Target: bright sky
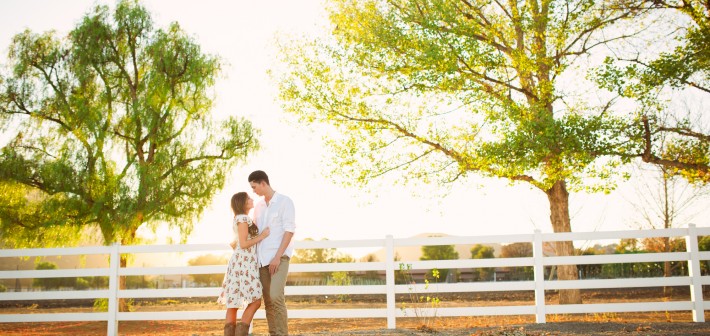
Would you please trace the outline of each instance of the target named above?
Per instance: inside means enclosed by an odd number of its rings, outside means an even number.
[[[549,206],[545,194],[526,185],[510,186],[503,180],[470,180],[459,182],[445,198],[420,188],[393,187],[387,182],[373,184],[368,191],[345,189],[322,177],[324,155],[319,135],[311,133],[306,125],[296,125],[292,117],[282,112],[276,99],[275,85],[266,72],[276,60],[274,42],[277,35],[319,34],[325,23],[322,5],[314,0],[243,1],[225,0],[152,0],[143,2],[152,13],[157,26],[163,27],[176,20],[207,52],[221,56],[225,62],[224,77],[216,87],[215,115],[240,115],[250,119],[261,132],[262,150],[253,156],[246,165],[235,168],[224,190],[218,194],[189,238],[188,243],[225,243],[231,236],[231,212],[228,201],[233,193],[248,190],[247,176],[252,170],[260,169],[268,172],[274,189],[293,198],[297,211],[297,239],[376,239],[392,233],[397,239],[428,232],[456,235],[477,235],[530,233],[537,228],[550,233]],[[84,0],[49,1],[39,0],[3,0],[0,4],[0,62],[4,62],[11,37],[27,28],[37,33],[55,28],[61,35],[69,31],[96,2]],[[610,195],[572,194],[570,207],[573,231],[620,230],[639,227],[635,222],[639,218],[628,200],[634,198],[633,181]],[[707,199],[698,208],[692,221],[699,226],[710,226]],[[157,242],[164,242],[165,230],[159,230]],[[113,1],[98,1],[112,5]]]

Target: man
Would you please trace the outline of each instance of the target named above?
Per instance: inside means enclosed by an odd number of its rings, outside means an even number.
[[[266,315],[270,335],[288,335],[287,314],[284,292],[290,259],[293,253],[293,248],[291,243],[295,230],[295,208],[291,198],[278,193],[271,188],[267,174],[262,171],[254,171],[249,175],[248,180],[254,193],[264,197],[254,206],[254,214],[257,226],[260,232],[266,228],[270,228],[270,235],[258,244],[257,251],[260,279],[262,284]]]

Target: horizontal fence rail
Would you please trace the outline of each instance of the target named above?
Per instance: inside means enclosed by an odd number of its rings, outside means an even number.
[[[308,286],[288,285],[285,290],[286,295],[340,295],[377,294],[386,296],[386,308],[352,309],[307,309],[289,310],[289,318],[387,318],[387,328],[396,329],[396,318],[422,316],[534,315],[537,323],[545,323],[547,314],[673,311],[691,311],[695,322],[704,322],[704,310],[710,308],[710,301],[703,300],[702,285],[710,285],[710,276],[701,276],[699,263],[710,259],[710,252],[700,252],[698,246],[698,236],[710,236],[710,228],[698,228],[690,224],[688,228],[574,233],[545,233],[460,237],[442,237],[395,239],[390,235],[383,239],[359,240],[294,241],[295,249],[383,247],[386,261],[378,262],[291,264],[289,271],[293,273],[323,272],[384,271],[386,284],[347,286]],[[41,270],[0,270],[0,279],[13,279],[100,276],[109,277],[109,289],[0,293],[0,301],[17,301],[83,299],[108,299],[108,312],[76,313],[0,314],[0,322],[108,321],[108,335],[116,335],[119,321],[224,319],[224,310],[202,311],[127,312],[118,312],[118,299],[155,298],[217,297],[220,287],[152,289],[119,289],[119,278],[123,276],[205,274],[225,273],[227,265],[166,267],[119,267],[119,256],[123,254],[191,252],[226,250],[223,244],[161,245],[123,246],[117,244],[112,246],[90,247],[0,250],[0,257],[34,257],[105,254],[111,258],[108,268]],[[624,303],[545,305],[545,290],[659,287],[660,286],[690,286],[690,301]],[[643,238],[686,237],[686,252],[570,256],[544,256],[543,243],[559,241]],[[544,266],[660,262],[687,262],[689,276],[619,279],[545,280]],[[517,242],[533,243],[533,257],[420,261],[395,261],[395,247],[468,244],[511,243]],[[437,283],[435,288],[424,284],[395,284],[395,272],[404,265],[410,270],[513,267],[533,267],[533,280],[519,281],[455,283]],[[504,292],[509,291],[534,291],[534,305],[419,308],[397,308],[396,294],[476,292]],[[264,310],[259,310],[254,318],[265,318]]]

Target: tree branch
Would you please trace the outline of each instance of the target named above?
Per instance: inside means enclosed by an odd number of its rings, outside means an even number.
[[[178,168],[184,167],[193,162],[204,160],[220,160],[229,159],[224,155],[226,151],[222,150],[222,152],[218,155],[203,155],[195,157],[182,160],[178,162],[172,167],[159,177],[161,179],[165,179],[170,175]]]
[[[583,53],[589,51],[591,48],[600,44],[606,43],[618,38],[614,38],[607,40],[599,41],[601,42],[595,44],[591,47],[587,48],[586,44],[592,33],[598,31],[602,27],[613,24],[614,23],[629,16],[629,11],[624,11],[618,16],[599,21],[598,23],[587,28],[583,30],[560,52],[556,58],[557,62],[560,58],[566,55],[571,55]],[[585,41],[582,46],[582,50],[577,52],[571,52],[570,50],[581,40]]]
[[[695,88],[710,94],[710,88],[702,86],[698,83],[692,82],[682,78],[677,77],[673,77],[673,79],[681,83]],[[656,73],[661,73],[661,71],[646,63],[641,61],[637,59],[620,59],[624,61],[641,65],[647,68]],[[667,73],[663,73],[663,76],[667,77],[668,75]]]
[[[647,117],[643,115],[642,119],[644,131],[644,141],[645,145],[643,154],[641,156],[644,162],[662,165],[662,166],[676,168],[684,170],[694,170],[706,173],[710,171],[710,167],[705,164],[700,164],[683,162],[676,160],[663,159],[653,154],[652,151],[651,132],[649,122]]]
[[[436,150],[432,148],[415,157],[408,161],[403,162],[394,166],[392,166],[383,170],[378,172],[371,177],[375,178],[381,176],[391,171],[396,170],[402,167],[407,166],[412,163],[435,151]]]
[[[690,130],[686,128],[672,127],[668,127],[660,126],[658,129],[661,131],[671,132],[686,136],[693,137],[698,139],[704,142],[710,142],[710,135],[697,132]]]

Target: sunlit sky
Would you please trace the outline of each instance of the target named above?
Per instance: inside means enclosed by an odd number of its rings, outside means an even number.
[[[447,195],[427,191],[437,186],[421,187],[394,186],[388,181],[376,182],[366,190],[346,189],[324,178],[324,156],[320,135],[310,131],[306,125],[297,125],[293,117],[283,113],[276,98],[276,85],[266,72],[276,61],[275,39],[293,36],[322,34],[326,21],[322,3],[311,0],[247,1],[206,0],[200,1],[153,0],[142,2],[152,13],[156,26],[163,27],[174,20],[209,53],[219,55],[225,63],[223,76],[215,88],[216,102],[213,112],[216,116],[239,115],[250,119],[261,132],[262,150],[251,157],[247,163],[234,169],[224,190],[218,193],[188,239],[187,243],[223,243],[231,237],[231,211],[228,204],[232,193],[248,190],[247,175],[258,168],[269,174],[274,189],[291,197],[297,206],[297,239],[376,239],[392,233],[398,239],[427,232],[466,236],[519,233],[530,233],[537,229],[550,233],[548,202],[544,193],[527,185],[510,186],[506,180],[487,180],[471,178],[456,183]],[[61,35],[66,34],[95,3],[107,3],[113,7],[114,1],[67,0],[63,1],[19,0],[2,0],[0,4],[0,62],[4,63],[11,37],[27,28],[37,33],[53,29]],[[571,195],[570,209],[573,231],[621,230],[638,227],[638,214],[630,203],[635,197],[636,189],[633,179],[609,195],[576,193]],[[710,226],[708,201],[704,200],[693,212],[692,222],[700,226]],[[168,235],[177,236],[161,229],[155,235],[141,231],[145,235],[154,237],[156,243],[164,243]],[[11,130],[3,139],[13,135]]]

